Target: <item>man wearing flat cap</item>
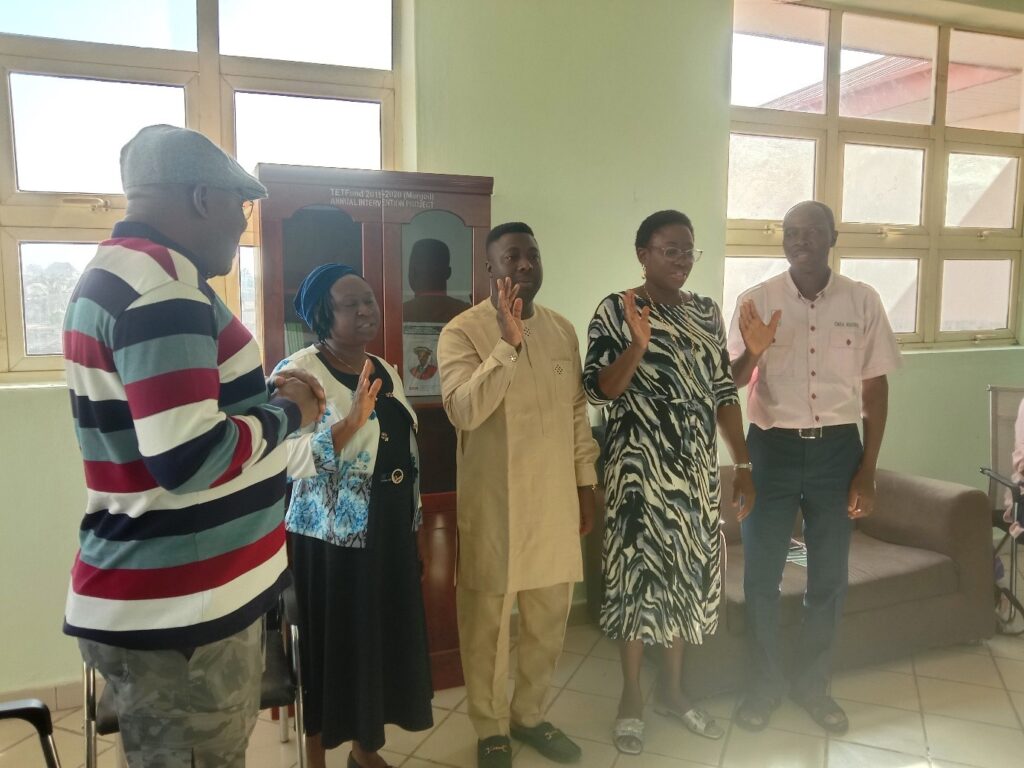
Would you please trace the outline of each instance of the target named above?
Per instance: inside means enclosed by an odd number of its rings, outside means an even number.
[[[127,200],[126,216],[99,247],[72,295],[64,325],[64,354],[72,411],[89,493],[66,605],[64,632],[77,638],[83,658],[101,672],[113,692],[125,754],[130,766],[244,766],[246,744],[257,714],[261,674],[261,619],[286,583],[283,514],[287,435],[321,415],[323,392],[314,380],[294,375],[275,379],[276,391],[268,393],[255,340],[206,282],[208,277],[229,272],[253,200],[267,196],[265,188],[204,136],[188,129],[156,124],[143,129],[121,150],[121,174]]]

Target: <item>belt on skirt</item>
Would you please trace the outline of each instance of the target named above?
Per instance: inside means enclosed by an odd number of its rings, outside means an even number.
[[[381,471],[376,473],[378,480],[383,483],[399,485],[407,481],[414,481],[418,473],[415,468],[396,468],[388,471]]]

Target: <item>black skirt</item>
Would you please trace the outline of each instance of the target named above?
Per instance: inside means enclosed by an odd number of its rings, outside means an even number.
[[[327,750],[354,739],[366,750],[378,750],[385,745],[384,724],[390,723],[412,732],[432,727],[431,699],[433,695],[416,538],[412,527],[415,499],[410,478],[397,485],[379,480],[382,472],[410,466],[409,447],[410,424],[403,407],[384,394],[392,389],[387,373],[378,365],[375,375],[384,379],[377,410],[382,433],[389,437],[379,445],[369,513],[368,546],[364,549],[339,547],[311,537],[289,534],[300,614],[300,647],[304,689],[305,729],[308,734],[320,734]],[[337,379],[354,389],[356,377],[335,373]]]

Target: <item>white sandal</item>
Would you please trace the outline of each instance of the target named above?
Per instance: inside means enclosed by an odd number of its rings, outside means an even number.
[[[643,736],[645,725],[644,721],[636,718],[624,718],[616,720],[613,729],[613,737],[614,743],[619,752],[630,755],[640,755],[643,750]]]
[[[655,706],[655,713],[678,720],[690,731],[703,737],[715,740],[720,739],[724,736],[725,732],[705,710],[694,707],[683,713],[665,706]]]

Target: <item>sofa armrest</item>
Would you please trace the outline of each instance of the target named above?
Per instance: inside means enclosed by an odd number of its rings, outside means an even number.
[[[879,469],[877,476],[876,510],[872,515],[859,521],[858,528],[864,534],[889,543],[934,551],[950,557],[955,562],[960,582],[960,592],[985,615],[992,618],[991,600],[994,581],[992,532],[988,496],[980,490],[957,484]]]
[[[869,536],[891,543],[925,549],[941,553],[958,560],[962,554],[983,552],[991,556],[991,515],[986,494],[979,490],[953,483],[879,469],[876,478],[876,509],[872,515],[859,521],[858,529]]]

